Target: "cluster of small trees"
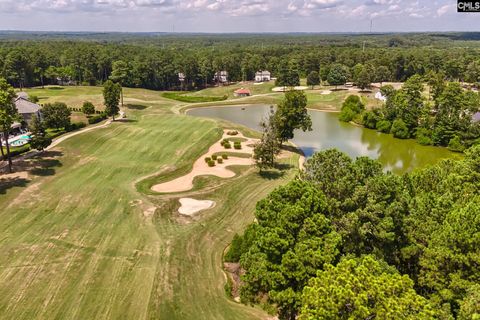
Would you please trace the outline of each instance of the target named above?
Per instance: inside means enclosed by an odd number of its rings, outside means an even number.
[[[285,93],[285,97],[278,105],[275,112],[272,107],[269,116],[261,122],[262,132],[262,137],[259,143],[254,146],[254,158],[259,169],[273,168],[275,165],[275,157],[279,154],[283,143],[293,138],[295,130],[300,129],[304,131],[311,130],[312,122],[307,110],[307,98],[303,91],[290,90]]]
[[[464,90],[458,82],[445,82],[443,75],[434,74],[427,80],[430,86],[428,99],[425,93],[424,78],[415,75],[405,82],[402,88],[397,91],[390,86],[384,86],[381,90],[387,100],[383,108],[366,111],[359,97],[349,96],[343,105],[339,120],[346,121],[354,121],[372,129],[376,129],[382,132],[391,133],[396,137],[401,139],[416,138],[419,143],[426,145],[446,146],[455,151],[463,151],[477,141],[480,136],[480,125],[472,120],[473,114],[480,111],[480,98],[479,94],[469,90]]]
[[[277,307],[280,319],[359,319],[475,319],[479,314],[480,267],[477,260],[480,255],[479,221],[480,209],[480,183],[478,178],[480,165],[480,145],[469,150],[463,160],[446,160],[437,165],[402,176],[384,172],[380,163],[365,157],[358,158],[354,161],[344,154],[335,150],[322,151],[307,160],[304,171],[299,178],[276,190],[256,205],[256,222],[250,225],[242,236],[236,236],[225,257],[229,262],[239,262],[244,271],[240,293],[242,302],[265,304]]]

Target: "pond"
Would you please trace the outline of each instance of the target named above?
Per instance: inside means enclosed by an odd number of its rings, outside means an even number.
[[[385,169],[397,173],[409,172],[413,169],[435,163],[444,158],[459,157],[459,155],[452,152],[445,148],[418,145],[415,140],[404,140],[396,139],[392,136],[350,124],[339,122],[337,114],[310,110],[313,131],[309,132],[296,131],[293,141],[307,156],[311,156],[314,152],[331,148],[335,148],[346,153],[353,158],[364,156],[377,159],[384,165]],[[198,108],[189,110],[188,115],[222,119],[243,125],[256,130],[260,130],[259,122],[269,113],[270,105],[250,105],[248,106],[233,106]]]

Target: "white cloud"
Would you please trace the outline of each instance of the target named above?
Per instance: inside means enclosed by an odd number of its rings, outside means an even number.
[[[455,4],[447,4],[437,9],[437,16],[440,17],[450,12],[455,12],[456,6]]]
[[[462,21],[455,15],[448,13],[457,11],[451,0],[309,0],[0,0],[0,29],[59,29],[66,28],[80,30],[90,30],[98,27],[91,22],[98,16],[97,25],[104,25],[108,28],[136,31],[140,24],[144,30],[170,30],[173,23],[177,25],[180,19],[183,31],[201,31],[206,29],[220,32],[228,30],[249,31],[253,30],[268,31],[368,31],[368,19],[374,19],[375,31],[411,30],[408,22],[413,22],[416,27],[420,26],[425,30],[456,30],[461,26],[467,30],[476,30],[480,28],[480,19],[469,15],[464,15]],[[61,25],[56,18],[64,19]],[[127,19],[131,24],[124,23]],[[258,20],[258,16],[265,17]]]

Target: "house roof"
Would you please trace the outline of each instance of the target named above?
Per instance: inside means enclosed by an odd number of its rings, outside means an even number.
[[[249,89],[242,88],[237,90],[233,93],[240,94],[249,94],[251,93]]]
[[[472,118],[473,122],[480,122],[480,112],[476,112],[478,113],[473,114]]]
[[[18,97],[16,98],[15,103],[18,113],[23,114],[30,114],[38,112],[40,110],[40,106],[27,100],[26,98],[22,97]]]

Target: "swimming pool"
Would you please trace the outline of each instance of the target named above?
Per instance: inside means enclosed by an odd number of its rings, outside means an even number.
[[[16,147],[22,146],[26,144],[31,140],[31,136],[27,135],[23,135],[18,137],[17,137],[12,141],[10,143],[11,146]]]

